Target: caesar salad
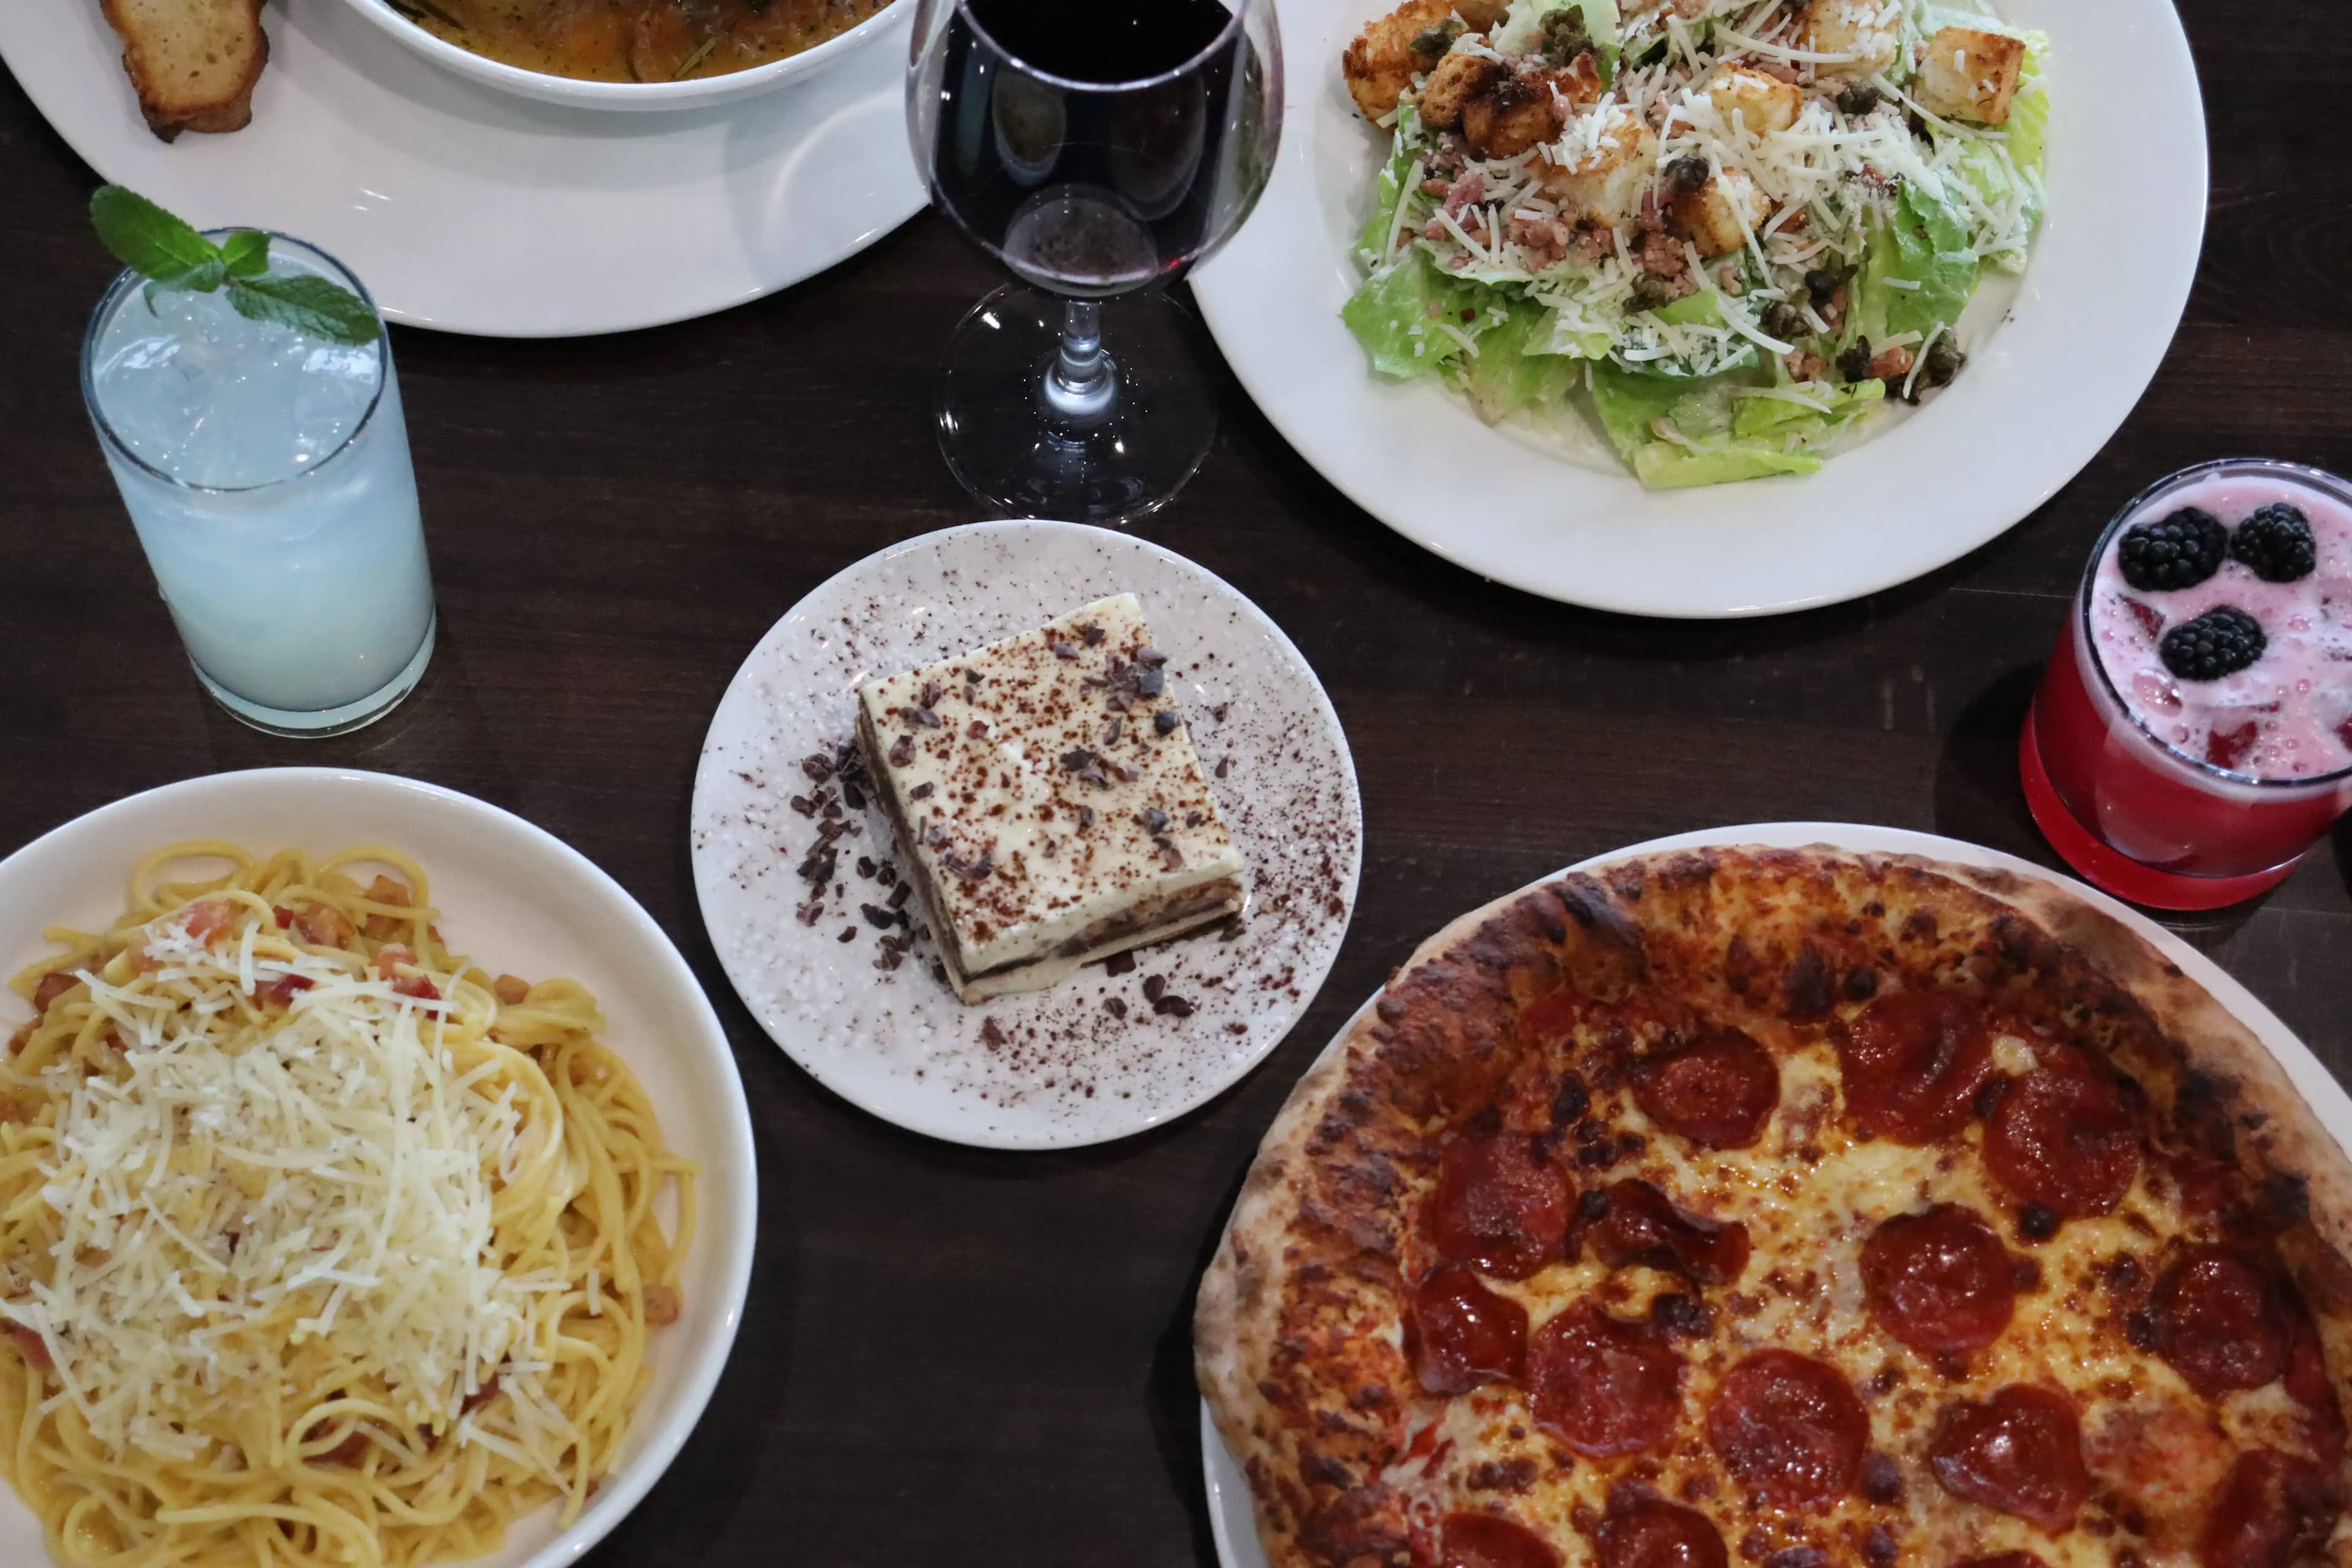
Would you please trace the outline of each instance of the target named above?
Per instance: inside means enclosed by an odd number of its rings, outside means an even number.
[[[1962,312],[1990,274],[2021,272],[2043,215],[2048,40],[1979,9],[1932,0],[1633,0],[1621,15],[1615,0],[1407,0],[1348,46],[1342,71],[1360,111],[1394,138],[1357,252],[1367,277],[1341,314],[1383,378],[1440,377],[1491,424],[1591,416],[1643,485],[1664,489],[1812,471],[1892,397],[1916,403],[1963,372]]]

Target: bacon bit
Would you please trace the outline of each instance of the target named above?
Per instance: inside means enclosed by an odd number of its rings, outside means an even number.
[[[499,1386],[499,1375],[494,1373],[488,1379],[463,1400],[459,1408],[459,1416],[468,1415],[487,1405],[496,1396]]]
[[[311,1457],[310,1463],[355,1468],[362,1463],[372,1441],[364,1430],[355,1428],[349,1436],[333,1448]]]
[[[316,946],[342,947],[348,944],[355,933],[355,928],[341,910],[332,905],[312,904],[303,906],[295,912],[294,928],[303,941]]]
[[[279,930],[289,929],[292,925],[295,918],[294,911],[286,906],[273,906],[273,916]]]
[[[1444,212],[1458,218],[1464,210],[1481,200],[1485,193],[1485,175],[1483,170],[1474,169],[1463,174],[1447,187],[1444,204]]]
[[[235,919],[235,905],[227,900],[205,899],[187,907],[184,926],[189,936],[200,944],[209,944],[212,939],[230,927]]]
[[[1816,354],[1799,348],[1783,358],[1794,380],[1803,382],[1824,381],[1828,378],[1831,367],[1826,360]]]
[[[295,994],[313,988],[315,983],[308,977],[289,973],[257,985],[253,994],[256,1001],[269,1005],[281,1006],[289,1005]]]
[[[365,897],[374,902],[404,908],[412,907],[413,896],[409,889],[380,873],[366,890]]]
[[[1898,380],[1907,375],[1916,363],[1915,355],[1909,348],[1897,346],[1882,350],[1872,360],[1870,369],[1873,377],[1890,381]]]
[[[415,962],[415,953],[404,944],[387,942],[377,951],[373,962],[373,968],[377,977],[388,981],[395,978],[397,966],[404,964],[413,965]]]
[[[38,1370],[47,1371],[54,1368],[54,1361],[42,1336],[29,1326],[12,1322],[8,1327],[8,1335],[27,1364]]]
[[[438,1001],[442,999],[442,993],[431,980],[421,975],[413,975],[401,978],[394,982],[393,988],[396,994],[421,1000]]]
[[[659,1284],[648,1284],[643,1290],[644,1321],[650,1326],[664,1326],[677,1322],[684,1311],[682,1293],[675,1287]]]
[[[5,1054],[12,1058],[21,1051],[29,1041],[35,1026],[30,1022],[20,1026],[10,1037],[5,1047]]]
[[[0,1124],[31,1122],[37,1113],[12,1092],[0,1091]]]
[[[37,1013],[46,1013],[50,1005],[80,982],[75,974],[68,971],[55,970],[44,975],[37,986],[32,1000]]]
[[[530,987],[529,983],[510,973],[502,973],[494,980],[492,988],[497,1000],[503,1005],[519,1005],[528,999]]]

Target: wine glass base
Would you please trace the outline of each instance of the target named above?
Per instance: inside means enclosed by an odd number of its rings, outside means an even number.
[[[1138,518],[1167,503],[1197,471],[1214,437],[1217,421],[1213,396],[1200,370],[1200,328],[1188,311],[1160,290],[1101,302],[1102,340],[1118,384],[1107,407],[1091,417],[1059,414],[1045,401],[1045,379],[1059,350],[1065,303],[1063,298],[1012,284],[982,300],[959,324],[943,356],[935,411],[941,452],[959,481],[977,498],[1007,515],[1103,522]]]

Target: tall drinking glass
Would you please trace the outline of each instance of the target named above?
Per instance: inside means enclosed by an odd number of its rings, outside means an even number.
[[[436,620],[404,420],[388,340],[345,347],[237,314],[226,292],[152,289],[127,270],[105,294],[84,340],[82,393],[110,468],[191,661],[205,688],[236,717],[265,731],[300,736],[342,733],[383,717],[414,688],[430,658]],[[271,275],[320,275],[367,299],[358,280],[326,253],[281,236],[270,237]]]
[[[959,326],[943,358],[936,407],[939,438],[950,468],[972,493],[1010,513],[1099,521],[1138,516],[1167,502],[1197,469],[1215,432],[1215,403],[1198,366],[1197,330],[1164,288],[1225,241],[1252,210],[1270,174],[1281,122],[1281,68],[1274,0],[919,0],[908,101],[914,151],[937,207],[1022,279],[985,298]]]
[[[2087,879],[2118,896],[2161,909],[2205,910],[2241,901],[2274,887],[2352,803],[2352,485],[2316,469],[2268,460],[2237,459],[2205,464],[2167,478],[2127,504],[2100,537],[2021,737],[2021,770],[2028,803],[2045,837]]]

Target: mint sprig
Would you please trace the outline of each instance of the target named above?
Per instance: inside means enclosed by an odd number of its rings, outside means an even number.
[[[257,230],[236,230],[216,245],[189,224],[126,187],[107,184],[93,193],[90,217],[100,240],[126,266],[147,279],[150,303],[160,290],[181,289],[209,293],[226,289],[230,306],[248,320],[282,325],[303,334],[343,346],[362,347],[382,336],[382,323],[371,307],[353,291],[316,274],[269,275],[269,236]]]

